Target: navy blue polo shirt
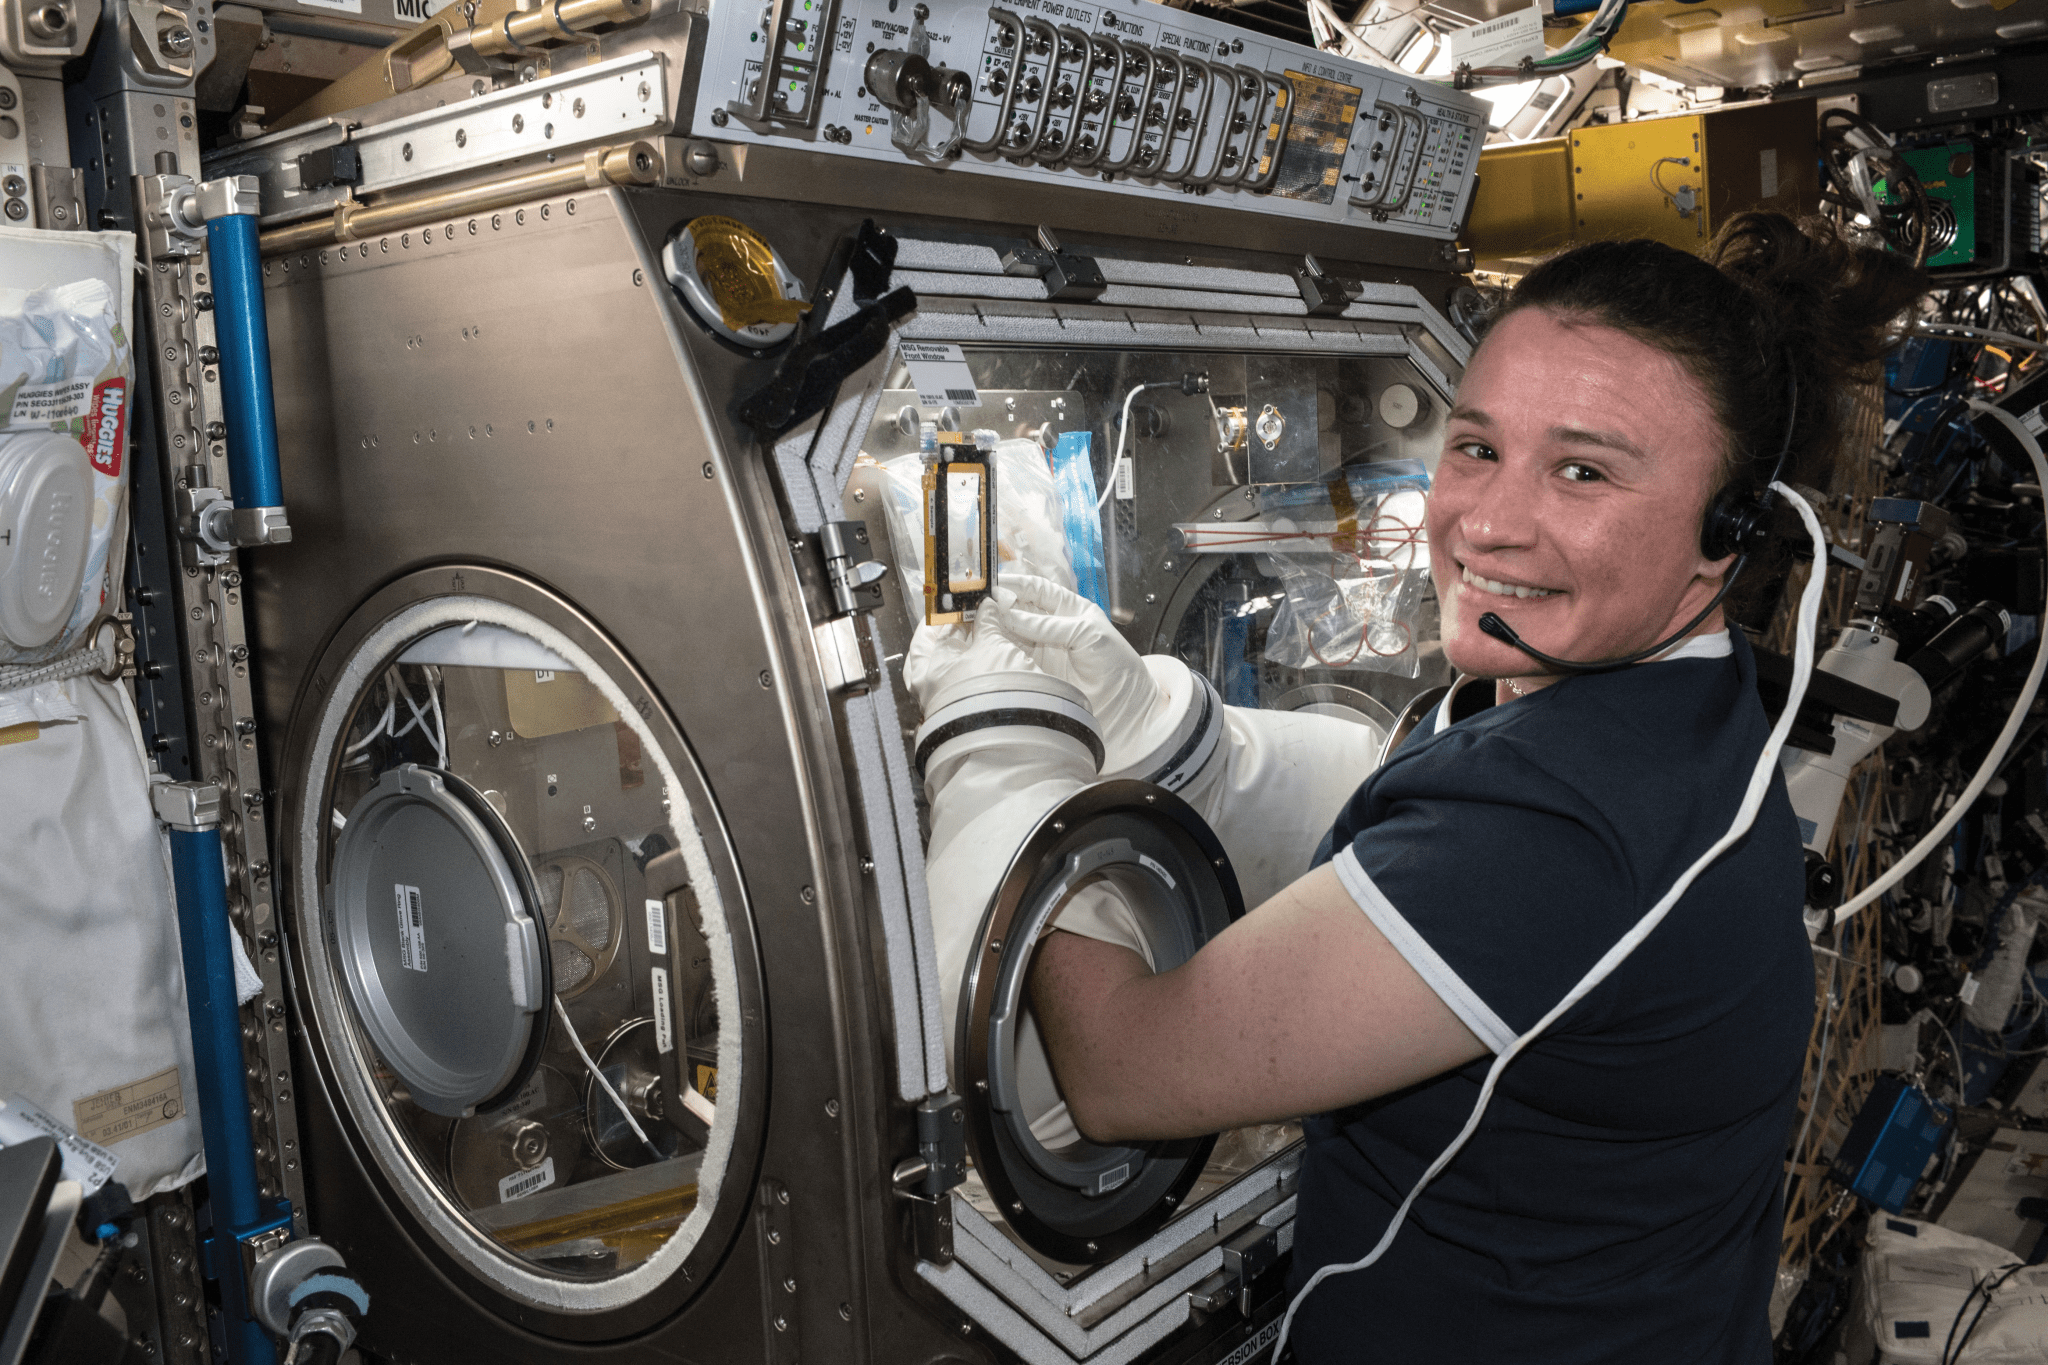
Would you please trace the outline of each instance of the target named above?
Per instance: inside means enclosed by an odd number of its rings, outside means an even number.
[[[1304,1365],[1338,1362],[1641,1362],[1763,1365],[1772,1357],[1766,1311],[1780,1248],[1783,1168],[1814,1005],[1814,975],[1801,919],[1804,855],[1782,779],[1776,776],[1749,834],[1709,868],[1637,951],[1508,1066],[1475,1137],[1424,1193],[1378,1265],[1326,1279],[1301,1307],[1292,1335]],[[1461,722],[1418,733],[1360,787],[1319,851],[1373,923],[1495,1054],[1544,1016],[1731,823],[1768,734],[1748,647],[1737,632],[1692,641],[1673,657],[1611,674],[1575,676]],[[1356,1261],[1371,1249],[1409,1188],[1468,1118],[1491,1057],[1398,1093],[1308,1122],[1292,1275],[1296,1291],[1320,1265]]]

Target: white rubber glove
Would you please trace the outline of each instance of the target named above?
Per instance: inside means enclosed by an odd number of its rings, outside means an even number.
[[[981,609],[981,620],[1019,645],[1041,669],[1079,688],[1101,727],[1107,749],[1102,777],[1149,777],[1147,760],[1163,758],[1191,704],[1198,704],[1197,685],[1181,662],[1161,656],[1141,656],[1116,630],[1104,612],[1091,601],[1048,580],[1028,575],[1008,575]]]

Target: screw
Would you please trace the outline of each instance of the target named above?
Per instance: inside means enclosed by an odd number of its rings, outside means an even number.
[[[771,671],[763,669],[758,675],[759,686],[765,690],[772,689],[773,683]]]
[[[413,148],[411,142],[406,142],[402,144],[401,153],[402,159],[409,162],[413,159]],[[460,137],[457,142],[460,143]]]
[[[457,146],[462,147],[466,146],[466,131],[462,129],[458,128],[455,135],[455,141]],[[408,160],[409,158],[409,143],[408,145]]]
[[[806,904],[812,904],[815,900],[815,892],[813,886],[805,885],[800,890],[800,900]]]
[[[577,97],[572,104],[572,112],[574,116],[579,118],[584,116],[586,107],[583,99]]]
[[[838,1308],[839,1314],[843,1321],[851,1322],[852,1317],[852,1308],[850,1303],[842,1302]]]
[[[712,480],[715,476],[713,462],[705,461],[702,467],[702,475],[707,480]]]
[[[835,1099],[828,1099],[825,1105],[825,1111],[828,1117],[837,1119],[839,1113],[839,1102]]]
[[[17,97],[13,89],[5,87],[0,87],[0,110],[10,110],[14,108],[17,101]]]
[[[190,30],[182,26],[169,28],[159,36],[158,45],[161,52],[166,56],[176,59],[189,56],[193,50],[194,40]]]

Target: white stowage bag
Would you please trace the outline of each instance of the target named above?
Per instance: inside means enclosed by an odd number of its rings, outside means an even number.
[[[1967,1365],[2037,1365],[2048,1360],[2048,1266],[2026,1267],[2009,1248],[1933,1224],[1878,1213],[1873,1213],[1860,1270],[1861,1326],[1877,1349],[1879,1365],[1938,1365],[1945,1357]],[[1968,1329],[1967,1348],[1958,1349]],[[1995,1284],[1987,1304],[1984,1291]]]
[[[0,960],[0,1097],[19,1113],[17,1095],[118,1157],[117,1178],[138,1199],[193,1179],[203,1168],[179,934],[166,845],[152,809],[139,727],[127,689],[92,676],[53,684],[76,719],[39,725],[34,735],[0,745]]]

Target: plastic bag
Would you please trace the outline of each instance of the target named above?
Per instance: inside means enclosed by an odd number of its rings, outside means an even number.
[[[995,446],[997,505],[997,582],[1005,571],[1043,576],[1073,591],[1077,585],[1063,527],[1064,517],[1060,495],[1045,451],[1035,440],[1021,438],[998,441]],[[923,623],[923,591],[924,501],[922,487],[924,456],[914,453],[878,464],[886,478],[884,503],[902,602],[913,628]]]
[[[1063,515],[1066,540],[1076,579],[1076,590],[1107,612],[1109,608],[1101,519],[1093,473],[1090,432],[1081,431],[1061,433],[1051,455]]]
[[[56,431],[76,439],[89,472],[93,506],[82,582],[73,611],[57,638],[29,648],[0,639],[0,665],[33,664],[58,658],[84,643],[120,575],[125,538],[125,461],[133,369],[122,278],[132,267],[132,237],[124,253],[99,239],[113,234],[75,234],[79,241],[58,243],[20,256],[17,270],[0,271],[0,430],[9,433]],[[34,288],[11,287],[5,279],[58,278],[60,271],[96,272],[93,276]]]
[[[1312,483],[1265,486],[1259,494],[1261,528],[1248,534],[1264,538],[1245,547],[1258,550],[1285,589],[1268,629],[1264,657],[1280,666],[1299,669],[1370,670],[1411,678],[1420,672],[1414,622],[1430,570],[1423,522],[1429,475],[1419,462],[1401,461],[1347,468]]]

